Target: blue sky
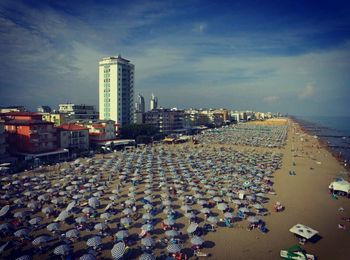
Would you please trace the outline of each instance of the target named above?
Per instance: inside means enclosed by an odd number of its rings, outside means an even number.
[[[225,107],[231,109],[247,109],[288,113],[299,115],[347,115],[349,110],[350,78],[350,4],[346,1],[198,1],[10,1],[0,0],[0,9],[0,105],[23,105],[33,110],[39,105],[47,104],[55,108],[59,103],[68,102],[98,105],[98,61],[103,57],[121,54],[136,65],[136,93],[142,93],[148,101],[152,92],[158,96],[161,105],[165,107]]]

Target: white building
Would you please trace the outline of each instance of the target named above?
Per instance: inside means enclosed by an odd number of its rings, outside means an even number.
[[[151,99],[150,102],[150,110],[153,110],[158,108],[158,98],[152,93]]]
[[[120,56],[116,57],[111,57],[103,58],[99,63],[99,111],[101,120],[113,120],[120,126],[132,123],[133,119],[134,91],[134,65]]]
[[[72,121],[82,119],[97,119],[98,115],[94,108],[95,107],[91,105],[79,104],[66,103],[64,104],[59,104],[59,113],[65,116],[65,121]]]
[[[71,123],[67,123],[69,124],[63,124],[57,128],[59,135],[59,142],[60,148],[68,148],[71,152],[78,153],[85,151],[89,149],[89,129],[83,126]]]

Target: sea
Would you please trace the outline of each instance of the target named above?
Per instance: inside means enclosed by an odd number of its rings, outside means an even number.
[[[306,129],[310,134],[315,135],[327,144],[337,158],[343,161],[348,168],[350,165],[350,116],[295,116],[294,119]]]

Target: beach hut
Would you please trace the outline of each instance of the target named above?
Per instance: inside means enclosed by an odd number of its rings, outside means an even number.
[[[313,237],[319,232],[309,227],[302,224],[297,224],[288,230],[292,233],[299,237],[299,242],[302,244]]]

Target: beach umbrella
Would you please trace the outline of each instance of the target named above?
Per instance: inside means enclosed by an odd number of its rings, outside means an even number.
[[[170,253],[177,253],[181,251],[181,246],[178,244],[169,244],[167,247],[167,251]]]
[[[214,216],[209,216],[211,217],[208,217],[207,221],[213,224],[216,224],[218,222],[218,218]]]
[[[238,210],[243,213],[247,213],[250,212],[248,208],[244,207],[240,208]]]
[[[89,207],[86,207],[82,209],[82,212],[86,214],[91,214],[95,211],[93,209]]]
[[[111,250],[111,254],[113,259],[118,259],[122,258],[125,252],[126,248],[126,246],[124,242],[120,242],[116,244],[115,244]]]
[[[191,238],[191,243],[194,245],[202,245],[204,243],[204,239],[203,238],[198,236],[195,236]]]
[[[213,201],[217,202],[221,202],[222,200],[223,199],[217,196],[213,198]]]
[[[230,212],[226,212],[224,215],[225,218],[233,218],[234,217],[232,213]]]
[[[29,215],[31,213],[27,211],[17,211],[19,212],[15,212],[13,216],[16,218],[20,218],[20,219],[25,217]]]
[[[6,248],[10,243],[9,241],[0,246],[0,255],[3,253]]]
[[[97,247],[102,244],[102,240],[100,236],[94,236],[90,238],[89,238],[86,243],[88,245],[86,246],[93,247]]]
[[[144,206],[143,204],[143,208],[146,210],[152,210],[153,206],[149,204],[145,204]]]
[[[144,213],[146,214],[143,214],[142,219],[146,220],[150,220],[154,217],[150,214],[148,213]]]
[[[130,215],[134,212],[129,208],[126,208],[121,212],[125,215]]]
[[[139,258],[139,260],[155,260],[156,258],[154,255],[146,253],[143,253]]]
[[[80,260],[96,260],[96,257],[94,255],[90,254],[86,254],[82,255],[79,259]]]
[[[85,217],[81,216],[76,218],[75,217],[75,222],[79,224],[84,223],[88,222],[87,221],[87,219]]]
[[[186,212],[191,210],[192,208],[188,205],[183,205],[181,208],[182,210]]]
[[[39,236],[32,241],[32,244],[35,246],[40,246],[40,245],[48,242],[51,241],[52,238],[50,236],[46,235],[43,235]]]
[[[60,245],[55,248],[54,251],[53,251],[55,255],[59,255],[63,256],[68,255],[71,250],[71,249],[68,245],[64,244],[62,245]]]
[[[200,211],[201,213],[206,214],[210,214],[211,212],[209,208],[202,208]]]
[[[99,223],[95,225],[94,228],[96,230],[103,230],[107,229],[108,226],[104,223]]]
[[[38,198],[38,201],[48,201],[49,199],[49,198],[48,194],[43,194],[39,196],[38,196],[37,200]]]
[[[41,217],[35,217],[29,220],[29,224],[33,225],[37,225],[44,219]]]
[[[113,216],[109,213],[107,212],[103,213],[100,215],[101,220],[102,219],[109,219]]]
[[[54,211],[52,207],[44,207],[46,208],[42,208],[41,212],[45,214],[50,214],[54,212],[52,211]]]
[[[255,216],[249,216],[247,219],[248,222],[253,223],[257,223],[261,220],[259,219]]]
[[[70,229],[72,230],[68,230],[65,234],[66,237],[69,238],[78,238],[79,236],[79,231],[76,229]]]
[[[55,221],[65,221],[69,216],[69,212],[68,212],[65,210],[63,210],[56,219]]]
[[[47,230],[52,231],[50,232],[55,231],[56,231],[60,229],[60,224],[58,223],[51,223],[47,225]]]
[[[88,205],[93,208],[95,208],[93,209],[97,208],[100,204],[99,200],[95,197],[93,197],[88,200]]]
[[[175,237],[179,235],[179,232],[175,230],[167,230],[165,233],[166,236],[171,237]]]
[[[258,210],[263,209],[263,206],[259,204],[254,204],[253,207]]]
[[[188,212],[184,214],[185,217],[189,219],[195,218],[195,214],[192,212]]]
[[[68,211],[70,211],[75,207],[76,203],[77,202],[74,201],[70,202],[66,208],[66,211],[70,212]]]
[[[0,213],[0,217],[4,216],[9,212],[10,208],[10,206],[9,205],[5,205],[5,206],[1,208]]]
[[[30,260],[33,258],[29,255],[25,255],[21,256],[15,259],[18,260]]]
[[[28,236],[30,231],[28,229],[24,228],[17,230],[14,234],[15,237],[23,237]]]
[[[125,217],[120,219],[120,223],[123,225],[130,225],[132,223],[132,219],[128,217]]]
[[[222,211],[225,211],[228,207],[229,206],[225,203],[219,203],[217,206],[218,209]]]
[[[129,236],[129,234],[127,230],[120,230],[114,235],[116,236],[118,240],[123,240]]]
[[[162,222],[166,225],[167,225],[171,226],[175,224],[175,220],[173,219],[168,218],[166,219]]]
[[[141,244],[147,247],[151,247],[155,245],[155,244],[154,240],[150,237],[146,237],[141,239]]]
[[[153,230],[153,225],[149,224],[145,224],[140,228],[143,230],[148,232],[152,230]]]
[[[187,230],[187,234],[188,232],[190,234],[195,232],[198,227],[198,224],[196,223],[192,223],[188,226]]]

